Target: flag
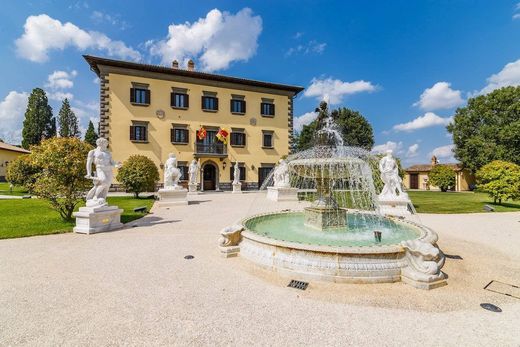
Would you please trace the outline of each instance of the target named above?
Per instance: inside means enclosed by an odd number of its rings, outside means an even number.
[[[199,140],[203,140],[206,137],[207,133],[205,128],[201,126],[201,127],[197,132],[197,136]]]
[[[227,144],[228,141],[229,131],[225,130],[227,129],[220,128],[216,136],[218,140],[219,140],[225,144]]]

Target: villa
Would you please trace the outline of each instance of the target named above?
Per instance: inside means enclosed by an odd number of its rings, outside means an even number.
[[[188,165],[194,158],[200,161],[201,173],[199,181],[201,190],[230,190],[233,179],[233,164],[238,161],[240,168],[240,178],[243,189],[257,189],[281,157],[287,156],[291,151],[293,140],[293,100],[303,87],[263,82],[196,71],[194,61],[189,61],[187,69],[180,69],[177,60],[169,67],[143,64],[84,55],[85,59],[100,79],[100,136],[107,138],[115,160],[122,161],[135,154],[145,155],[154,161],[162,171],[169,153],[174,153],[177,158],[183,181],[187,180]]]
[[[420,164],[411,166],[405,169],[405,175],[403,180],[403,184],[406,189],[431,190],[441,190],[437,187],[430,184],[428,174],[434,166],[438,164],[437,157],[433,156],[430,164]],[[455,185],[451,190],[459,192],[462,191],[469,191],[474,189],[475,185],[475,176],[468,171],[470,170],[464,169],[459,163],[450,163],[448,164],[443,164],[450,167],[455,171],[456,177]]]
[[[28,150],[12,145],[6,143],[0,142],[0,182],[5,182],[6,171],[8,164],[19,156],[21,155],[30,153]]]

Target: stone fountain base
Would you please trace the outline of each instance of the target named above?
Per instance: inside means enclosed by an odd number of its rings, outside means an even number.
[[[324,230],[337,227],[344,227],[347,222],[347,218],[346,211],[341,209],[331,208],[308,207],[304,209],[304,225],[318,230]]]

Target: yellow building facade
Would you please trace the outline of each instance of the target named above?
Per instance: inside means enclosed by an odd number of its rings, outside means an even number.
[[[5,181],[6,172],[8,164],[19,156],[30,153],[29,151],[19,147],[1,142],[0,143],[0,183]]]
[[[188,69],[179,69],[175,61],[170,67],[141,64],[89,56],[84,56],[91,68],[100,78],[100,136],[108,139],[114,160],[123,161],[133,154],[145,155],[154,161],[162,174],[163,164],[170,153],[174,153],[183,174],[183,181],[187,180],[187,169],[193,158],[200,162],[201,170],[199,181],[201,190],[229,190],[233,179],[232,166],[238,161],[243,189],[256,189],[279,159],[289,154],[293,139],[293,99],[303,88],[299,87],[244,79],[195,71],[193,63],[189,64]],[[228,133],[225,144],[216,137],[220,130]],[[199,137],[199,133],[206,133],[205,137]]]

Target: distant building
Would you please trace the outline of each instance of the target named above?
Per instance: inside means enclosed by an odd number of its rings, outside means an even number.
[[[440,190],[438,187],[434,186],[429,183],[429,173],[434,166],[439,164],[437,158],[433,156],[430,164],[421,164],[408,167],[405,171],[406,172],[403,181],[404,186],[408,189],[429,190]],[[475,176],[466,169],[463,169],[461,165],[457,163],[451,163],[447,164],[442,164],[452,168],[456,174],[456,181],[455,186],[450,189],[453,191],[469,191],[474,189],[475,185]]]
[[[83,56],[100,80],[100,136],[107,138],[115,161],[123,161],[133,154],[148,156],[162,170],[169,153],[175,153],[182,173],[182,181],[186,182],[189,163],[194,159],[200,160],[201,170],[199,181],[203,190],[230,190],[233,179],[233,162],[238,161],[243,189],[256,189],[279,160],[290,153],[293,143],[293,100],[303,87],[251,80],[196,71],[193,61],[189,61],[187,69],[181,69],[175,60],[171,66],[160,66],[129,62],[90,56]]]
[[[9,163],[21,155],[30,153],[29,151],[19,147],[1,142],[0,143],[0,182],[5,182],[6,170]]]

